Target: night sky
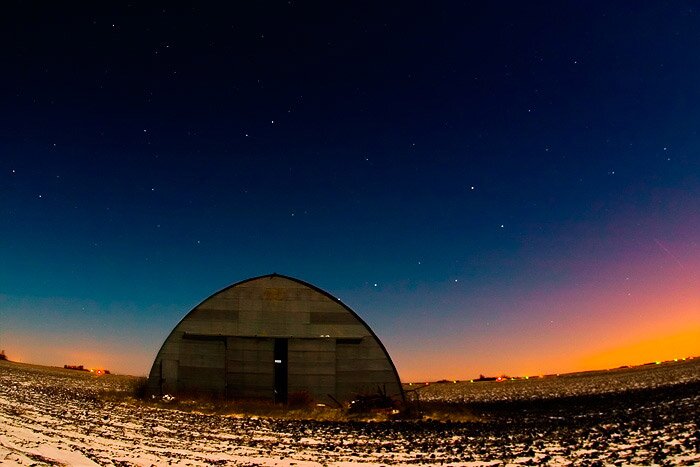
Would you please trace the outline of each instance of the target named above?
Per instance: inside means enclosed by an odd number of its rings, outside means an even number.
[[[165,337],[184,314],[216,290],[249,277],[276,272],[305,280],[340,298],[366,320],[387,346],[403,379],[469,378],[480,374],[534,374],[610,367],[700,354],[700,9],[692,2],[642,2],[460,3],[298,2],[228,2],[184,8],[110,3],[4,2],[0,26],[0,346],[11,359],[43,364],[82,364],[145,375]]]

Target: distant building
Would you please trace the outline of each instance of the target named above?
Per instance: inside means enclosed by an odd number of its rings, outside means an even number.
[[[243,281],[217,292],[190,311],[176,326],[165,341],[157,355],[149,375],[149,390],[155,394],[185,394],[231,398],[262,398],[284,403],[293,393],[306,393],[319,402],[346,401],[359,394],[374,394],[381,390],[392,396],[402,399],[403,393],[396,368],[380,340],[357,314],[333,296],[309,284],[294,278],[273,274]]]

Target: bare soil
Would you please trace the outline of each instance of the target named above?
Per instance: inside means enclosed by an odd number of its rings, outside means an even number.
[[[140,379],[116,374],[98,377],[88,373],[0,361],[0,464],[17,465],[347,465],[359,463],[374,465],[700,465],[700,358],[688,361],[630,369],[500,383],[435,383],[412,393],[414,419],[378,421],[361,421],[325,415],[315,421],[313,410],[278,416],[242,415],[226,405],[227,411],[189,401],[149,402],[132,397]]]

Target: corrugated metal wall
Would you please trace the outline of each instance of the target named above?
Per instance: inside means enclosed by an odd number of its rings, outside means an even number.
[[[284,276],[272,275],[243,282],[217,293],[192,310],[176,327],[163,345],[154,363],[149,380],[149,386],[152,392],[205,394],[233,398],[273,398],[275,384],[274,339],[285,339],[288,345],[287,358],[288,394],[307,392],[320,401],[329,402],[328,394],[340,400],[347,400],[359,393],[376,392],[378,387],[386,388],[389,394],[401,396],[401,386],[392,363],[373,333],[350,310],[327,294],[304,283]]]
[[[335,339],[327,338],[301,339],[294,338],[289,340],[288,371],[289,393],[308,392],[320,400],[325,400],[328,394],[335,396],[336,392],[336,350]]]
[[[227,397],[232,398],[271,398],[273,394],[273,350],[274,340],[267,338],[245,337],[227,337],[229,346],[227,352],[227,371],[226,375],[227,387]]]

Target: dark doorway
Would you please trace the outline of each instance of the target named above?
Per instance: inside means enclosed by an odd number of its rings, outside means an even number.
[[[276,403],[287,403],[288,389],[288,339],[282,338],[275,338],[274,343],[274,399]]]

